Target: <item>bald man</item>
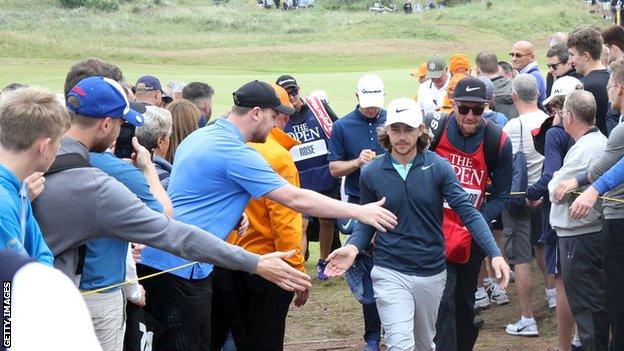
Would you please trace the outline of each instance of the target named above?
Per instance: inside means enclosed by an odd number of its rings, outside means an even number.
[[[526,73],[535,77],[537,81],[539,93],[538,101],[538,105],[541,106],[543,101],[546,97],[546,84],[535,59],[535,50],[533,45],[527,41],[517,41],[512,47],[509,53],[512,67],[520,73]]]

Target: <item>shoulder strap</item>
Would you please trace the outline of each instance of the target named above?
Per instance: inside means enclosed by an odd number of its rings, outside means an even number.
[[[433,135],[429,148],[431,151],[435,151],[436,148],[448,123],[448,113],[442,112],[435,112],[431,113],[428,113],[425,119],[431,132]]]
[[[484,141],[484,149],[486,164],[489,172],[491,172],[497,163],[499,154],[501,149],[504,144],[503,142],[504,134],[501,128],[495,123],[489,120],[486,120],[485,132]]]
[[[51,166],[45,174],[45,176],[67,170],[71,169],[80,168],[87,168],[92,167],[91,165],[84,157],[77,153],[67,153],[69,154],[58,155]],[[86,245],[83,244],[78,247],[78,262],[76,268],[76,274],[78,275],[82,274],[83,269],[86,255]],[[55,258],[59,256],[65,252],[63,252],[56,256]]]
[[[328,140],[331,136],[333,127],[333,123],[328,113],[325,109],[320,99],[316,97],[305,97],[304,100],[318,121],[322,128]]]
[[[70,169],[77,168],[83,168],[92,167],[90,163],[83,157],[77,153],[67,153],[69,154],[58,155],[48,170],[45,174],[46,176],[55,173]]]

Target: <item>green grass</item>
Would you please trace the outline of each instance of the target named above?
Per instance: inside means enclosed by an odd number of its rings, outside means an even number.
[[[216,89],[215,111],[224,111],[231,103],[231,92],[243,83],[252,79],[273,80],[282,73],[291,73],[301,81],[304,93],[321,88],[328,92],[333,105],[340,115],[349,112],[356,102],[353,95],[357,78],[365,72],[377,72],[386,82],[388,99],[401,96],[413,96],[418,84],[407,74],[431,53],[436,52],[449,56],[455,52],[464,52],[471,56],[484,49],[493,50],[503,57],[515,40],[526,39],[533,41],[538,48],[538,56],[543,57],[548,35],[557,30],[570,31],[575,25],[602,24],[597,16],[589,17],[584,2],[577,0],[495,0],[488,10],[482,1],[418,15],[390,14],[373,15],[366,12],[326,11],[323,0],[318,0],[315,9],[289,12],[259,9],[253,0],[233,0],[225,5],[213,6],[210,1],[188,0],[164,0],[164,6],[154,6],[153,0],[123,0],[118,12],[105,12],[82,8],[70,10],[61,8],[56,0],[5,0],[0,10],[0,86],[16,81],[42,85],[61,92],[65,73],[74,61],[87,57],[99,57],[121,66],[128,81],[134,81],[140,75],[149,73],[158,75],[163,80],[206,81]]]

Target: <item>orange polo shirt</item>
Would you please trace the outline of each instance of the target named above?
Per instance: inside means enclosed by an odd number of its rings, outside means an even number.
[[[245,210],[250,222],[247,232],[241,237],[236,232],[232,232],[226,241],[241,247],[248,251],[260,254],[265,254],[277,251],[288,251],[296,248],[297,253],[286,261],[292,266],[300,271],[305,272],[303,255],[301,254],[302,224],[302,215],[294,210],[263,197],[259,199],[252,199]],[[298,171],[288,150],[300,143],[278,128],[273,128],[270,133],[265,143],[247,143],[260,153],[274,170],[288,182],[298,187],[300,184]]]

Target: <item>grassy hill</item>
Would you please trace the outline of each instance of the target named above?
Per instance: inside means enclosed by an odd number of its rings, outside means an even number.
[[[230,92],[242,83],[252,78],[271,80],[283,72],[295,73],[304,83],[304,92],[319,88],[327,90],[339,113],[345,113],[352,108],[355,82],[362,72],[371,71],[379,73],[389,87],[388,98],[413,94],[417,84],[407,73],[434,51],[449,56],[455,52],[464,52],[472,56],[484,49],[494,50],[503,57],[515,40],[527,39],[537,44],[539,57],[543,57],[549,35],[556,31],[567,31],[579,25],[604,25],[597,16],[590,16],[585,2],[578,0],[492,0],[492,7],[486,7],[483,1],[424,13],[420,15],[390,14],[375,15],[362,11],[328,11],[322,2],[335,0],[317,0],[316,8],[289,12],[259,9],[252,0],[234,0],[223,5],[212,5],[212,1],[188,0],[123,0],[118,12],[105,12],[88,9],[63,9],[56,0],[4,0],[0,12],[0,86],[15,81],[41,84],[60,92],[65,73],[72,62],[85,57],[96,56],[118,64],[131,82],[144,73],[158,74],[162,80],[206,80],[216,87],[217,111],[230,103]]]

